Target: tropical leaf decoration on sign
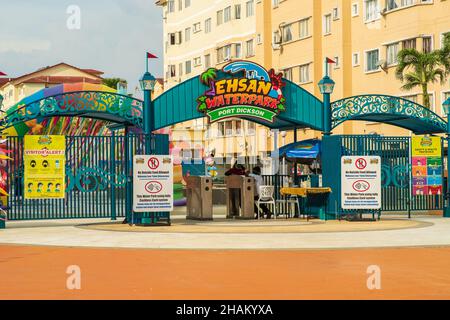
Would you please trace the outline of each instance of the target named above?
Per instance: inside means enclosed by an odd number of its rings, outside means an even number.
[[[215,81],[217,77],[217,69],[213,68],[210,68],[203,72],[200,77],[200,81],[205,85],[209,87],[209,90],[205,92],[205,94],[201,96],[197,99],[198,105],[198,111],[203,112],[205,112],[207,108],[206,101],[207,97],[210,96],[214,96],[215,94]]]

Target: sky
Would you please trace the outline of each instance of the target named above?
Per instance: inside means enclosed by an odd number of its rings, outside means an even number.
[[[14,77],[34,71],[40,68],[63,62],[82,68],[90,68],[105,71],[104,77],[119,77],[128,80],[128,91],[133,94],[140,78],[145,71],[145,58],[147,50],[160,58],[150,60],[149,71],[157,77],[162,77],[163,70],[162,9],[154,4],[156,0],[0,0],[0,70],[10,77]],[[79,7],[80,16],[75,16],[75,11],[66,12],[71,5]]]

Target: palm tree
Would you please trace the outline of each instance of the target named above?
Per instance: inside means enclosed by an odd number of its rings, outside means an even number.
[[[398,54],[398,65],[396,69],[396,77],[404,83],[401,88],[404,90],[410,90],[417,87],[421,88],[423,96],[423,103],[426,108],[430,109],[430,97],[428,91],[428,84],[438,82],[442,84],[445,82],[446,78],[450,72],[450,35],[446,35],[444,41],[444,45],[442,49],[433,51],[428,53],[420,52],[415,49],[403,49]]]
[[[214,86],[215,80],[217,76],[217,70],[214,68],[209,68],[208,70],[201,74],[201,82],[210,87],[210,89],[207,93],[206,91],[206,95],[213,95],[215,94],[215,90]]]
[[[103,84],[113,89],[117,89],[117,85],[120,81],[121,82],[127,83],[127,81],[123,79],[119,78],[104,78],[102,81]]]

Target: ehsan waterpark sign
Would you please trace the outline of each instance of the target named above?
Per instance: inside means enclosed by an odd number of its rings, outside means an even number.
[[[200,79],[203,84],[209,88],[204,94],[197,99],[198,105],[198,111],[206,114],[212,123],[213,122],[226,118],[234,117],[257,118],[273,123],[276,116],[281,112],[285,111],[285,99],[282,94],[282,89],[285,85],[282,79],[282,73],[276,74],[273,69],[268,71],[261,66],[255,63],[246,61],[234,61],[226,65],[222,68],[222,72],[231,76],[222,79],[218,79],[219,70],[214,68],[210,68],[200,75]]]

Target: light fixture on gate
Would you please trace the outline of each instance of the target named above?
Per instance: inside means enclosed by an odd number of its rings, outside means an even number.
[[[318,85],[319,85],[320,91],[323,94],[332,94],[334,89],[335,83],[329,76],[326,76],[322,79],[321,79]]]
[[[140,80],[140,85],[142,90],[145,91],[150,90],[148,91],[153,91],[157,80],[156,79],[153,75],[148,72],[146,72]]]
[[[445,114],[445,115],[449,116],[450,112],[450,97],[443,103],[442,108],[443,106],[443,110]]]

